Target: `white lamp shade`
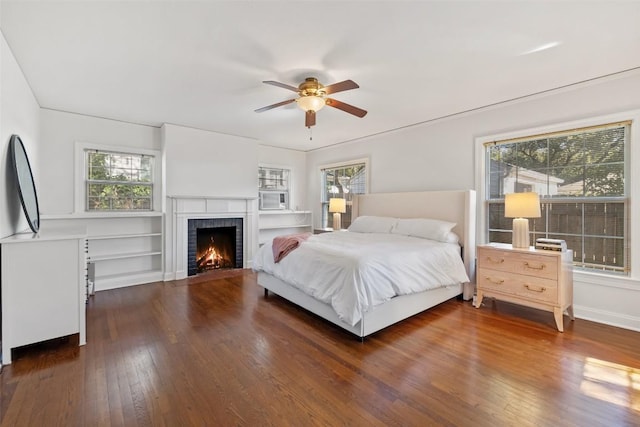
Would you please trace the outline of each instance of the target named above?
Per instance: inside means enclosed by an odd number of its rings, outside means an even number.
[[[345,213],[346,211],[346,200],[343,198],[331,198],[329,201],[329,212],[334,213]]]
[[[514,218],[513,223],[512,246],[515,248],[527,248],[530,246],[529,225],[529,220],[525,218],[539,218],[541,214],[539,195],[533,192],[527,192],[523,193],[515,193],[505,194],[505,217],[510,218]]]
[[[524,193],[515,193],[505,194],[505,217],[510,218],[539,218],[541,214],[539,195],[533,192],[526,192]]]
[[[303,96],[297,99],[296,101],[298,105],[302,110],[307,111],[318,111],[323,108],[327,101],[323,98],[318,96],[314,96],[308,95],[310,96]]]

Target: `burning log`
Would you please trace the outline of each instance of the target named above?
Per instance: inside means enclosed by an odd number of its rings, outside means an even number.
[[[224,268],[233,268],[234,266],[232,260],[227,257],[223,256],[223,254],[213,246],[213,239],[211,239],[211,245],[207,248],[203,254],[198,254],[196,260],[197,264],[197,268],[199,272],[215,269]]]

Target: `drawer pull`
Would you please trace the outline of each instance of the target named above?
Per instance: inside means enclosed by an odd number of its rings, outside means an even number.
[[[505,280],[503,279],[497,280],[493,279],[490,277],[486,276],[485,279],[490,282],[494,284],[498,284],[499,285],[503,284]]]
[[[525,267],[531,269],[538,270],[542,270],[547,266],[544,264],[535,265],[531,265],[527,262],[524,262]]]
[[[530,291],[537,292],[541,293],[545,291],[546,289],[545,287],[535,288],[530,287],[530,285],[526,284],[525,283],[525,288]]]
[[[490,263],[499,264],[503,263],[504,262],[504,258],[497,260],[489,256],[486,257],[486,258]]]

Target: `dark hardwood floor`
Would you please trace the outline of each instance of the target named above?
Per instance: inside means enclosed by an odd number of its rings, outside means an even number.
[[[180,281],[151,284],[97,293],[88,304],[87,346],[78,348],[76,336],[14,350],[14,364],[5,366],[0,377],[0,418],[3,426],[172,426],[285,425],[296,426],[372,425],[531,426],[640,426],[640,334],[579,319],[570,323],[565,316],[565,333],[556,332],[552,314],[489,300],[479,309],[455,299],[370,336],[362,343],[353,336],[273,295],[265,299],[252,271],[238,270]]]

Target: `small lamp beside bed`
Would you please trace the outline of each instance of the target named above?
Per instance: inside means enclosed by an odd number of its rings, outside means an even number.
[[[329,203],[329,212],[333,214],[333,230],[341,230],[341,214],[346,212],[346,200],[343,198],[330,198]]]
[[[505,217],[509,218],[513,218],[513,227],[512,246],[515,248],[528,248],[530,245],[529,226],[529,222],[528,218],[537,218],[541,217],[540,200],[538,194],[533,192],[526,192],[524,193],[515,193],[505,194]]]

